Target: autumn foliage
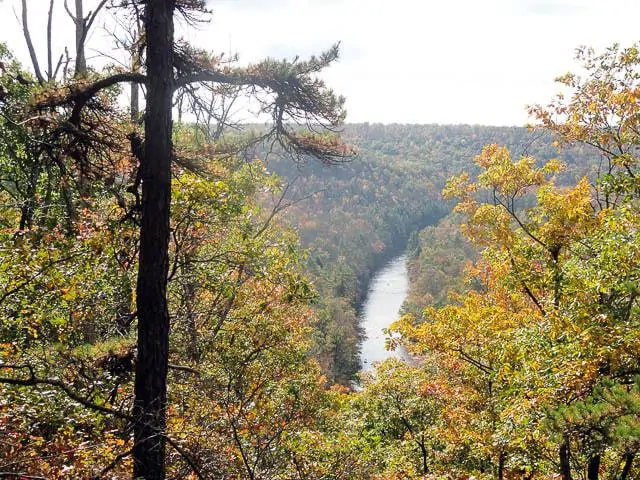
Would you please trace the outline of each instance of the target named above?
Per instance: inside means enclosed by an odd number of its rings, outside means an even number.
[[[577,52],[585,75],[566,74],[558,79],[568,91],[545,106],[531,106],[536,129],[552,136],[558,149],[584,148],[583,170],[572,178],[560,157],[540,159],[491,142],[466,161],[468,171],[452,177],[427,164],[413,138],[403,146],[406,159],[387,169],[393,148],[368,134],[382,126],[351,127],[355,137],[381,152],[380,159],[346,171],[333,189],[306,195],[283,180],[290,164],[259,157],[294,155],[300,169],[311,155],[322,160],[299,183],[308,188],[319,186],[327,164],[341,163],[357,152],[333,133],[314,133],[317,126],[336,127],[344,120],[343,102],[315,76],[338,56],[337,46],[305,62],[271,61],[240,68],[209,54],[176,43],[175,82],[181,106],[203,104],[192,83],[202,88],[212,109],[245,90],[256,94],[273,121],[273,128],[252,135],[236,133],[227,112],[201,112],[196,124],[176,121],[173,130],[166,300],[170,322],[167,393],[159,435],[166,444],[166,476],[185,479],[320,480],[396,479],[629,480],[640,475],[636,456],[640,445],[640,213],[639,209],[640,56],[636,47]],[[135,377],[139,363],[136,279],[139,265],[143,134],[139,118],[119,105],[120,82],[145,83],[141,72],[87,71],[65,78],[33,76],[1,46],[0,114],[0,474],[12,478],[130,478],[136,446]],[[412,363],[390,360],[357,379],[357,311],[374,267],[417,229],[444,216],[451,207],[455,213],[411,239],[412,275],[418,280],[401,319],[393,324],[391,346],[401,343],[415,356]],[[204,11],[203,2],[176,2],[177,12]],[[441,186],[449,207],[432,193]],[[440,289],[427,287],[441,275]],[[290,202],[286,194],[302,193],[302,197]],[[314,134],[293,125],[303,122]],[[439,143],[448,160],[447,142]]]

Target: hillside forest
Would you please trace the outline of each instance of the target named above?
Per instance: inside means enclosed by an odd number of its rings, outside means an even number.
[[[32,2],[22,0],[20,14],[29,57],[17,58],[14,45],[0,45],[0,478],[15,480],[67,479],[434,480],[630,480],[640,478],[640,124],[640,51],[637,45],[577,49],[573,71],[556,79],[562,92],[543,105],[530,105],[531,127],[503,127],[472,125],[346,124],[345,101],[322,82],[321,73],[338,59],[339,45],[304,60],[267,60],[250,64],[197,48],[174,35],[176,21],[191,27],[210,15],[203,0],[102,1],[89,12],[81,0],[64,4],[77,41],[58,61],[52,46],[54,1],[50,3],[47,55],[38,57],[29,28]],[[398,317],[389,319],[387,348],[404,347],[412,360],[389,359],[361,373],[362,310],[372,277],[388,260],[404,252],[408,257],[409,294]],[[86,56],[97,20],[111,15],[119,19],[112,41],[123,60]],[[243,102],[260,104],[262,117],[250,125],[233,116]]]

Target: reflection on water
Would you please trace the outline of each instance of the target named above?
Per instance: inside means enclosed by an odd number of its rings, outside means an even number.
[[[387,358],[394,357],[406,359],[407,355],[403,350],[389,351],[385,349],[385,335],[382,330],[399,318],[399,312],[408,292],[408,275],[405,254],[391,261],[375,275],[371,282],[366,300],[361,315],[361,325],[366,336],[361,346],[361,365],[363,371],[371,370],[376,362],[379,362]]]

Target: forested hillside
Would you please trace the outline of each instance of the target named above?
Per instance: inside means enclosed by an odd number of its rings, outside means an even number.
[[[476,171],[472,159],[482,151],[483,146],[492,143],[506,145],[515,152],[532,155],[542,162],[558,156],[568,165],[560,180],[568,183],[585,174],[593,174],[599,163],[594,153],[580,145],[558,152],[550,134],[521,127],[499,127],[456,125],[389,125],[349,124],[344,127],[343,139],[357,148],[358,156],[346,163],[328,167],[310,160],[293,167],[287,160],[274,155],[268,163],[268,168],[278,173],[286,184],[290,184],[287,195],[291,204],[282,215],[283,220],[299,233],[302,244],[309,252],[306,270],[314,280],[320,294],[317,308],[316,354],[330,379],[347,384],[358,370],[358,310],[373,274],[388,258],[406,249],[410,236],[412,255],[418,255],[416,249],[443,249],[424,258],[425,271],[418,272],[420,262],[415,262],[411,274],[413,295],[424,296],[430,288],[439,303],[447,299],[446,284],[457,284],[464,262],[459,258],[467,255],[463,240],[451,224],[448,232],[435,239],[431,227],[421,235],[421,247],[417,243],[417,233],[428,225],[434,225],[453,208],[453,203],[443,200],[441,193],[447,179],[466,170]],[[447,270],[445,265],[462,263]],[[458,245],[452,245],[456,238],[460,238]],[[417,302],[415,309],[425,305]]]
[[[433,298],[417,295],[411,300],[428,305],[422,312],[405,315],[395,326],[409,348],[423,356],[428,377],[427,384],[445,395],[426,438],[434,438],[441,427],[453,438],[431,448],[434,453],[463,447],[466,469],[488,470],[497,478],[547,478],[555,472],[563,479],[636,478],[637,470],[639,402],[637,381],[639,356],[637,290],[638,255],[637,170],[637,48],[624,49],[615,46],[600,55],[590,50],[579,51],[578,58],[589,75],[586,79],[569,74],[559,80],[575,93],[567,101],[562,95],[548,106],[531,108],[543,129],[553,132],[561,145],[583,144],[593,148],[600,156],[598,173],[569,182],[561,175],[566,165],[554,159],[541,163],[532,157],[512,154],[506,146],[487,145],[474,161],[479,172],[452,177],[443,192],[446,198],[457,200],[455,221],[468,241],[480,255],[465,272],[466,284],[458,281],[451,286],[458,292],[443,303],[440,290]],[[424,232],[415,248],[414,269],[433,262],[428,256],[448,251],[447,245],[424,252],[420,249],[450,228],[450,222]],[[456,428],[446,424],[455,417]],[[451,264],[459,273],[460,261]],[[449,244],[460,243],[456,235]]]

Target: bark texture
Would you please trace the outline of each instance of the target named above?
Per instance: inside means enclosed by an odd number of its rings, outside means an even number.
[[[559,448],[559,455],[561,475],[562,480],[572,480],[570,461],[570,455],[569,442],[566,438]]]
[[[172,62],[174,0],[149,0],[146,5],[144,20],[147,42],[147,100],[145,124],[145,144],[142,166],[142,208],[139,268],[137,286],[138,337],[138,356],[136,372],[134,414],[135,420],[134,479],[161,480],[165,478],[165,440],[169,333],[169,318],[166,294],[167,285],[172,144],[171,138],[172,118],[173,67]]]

